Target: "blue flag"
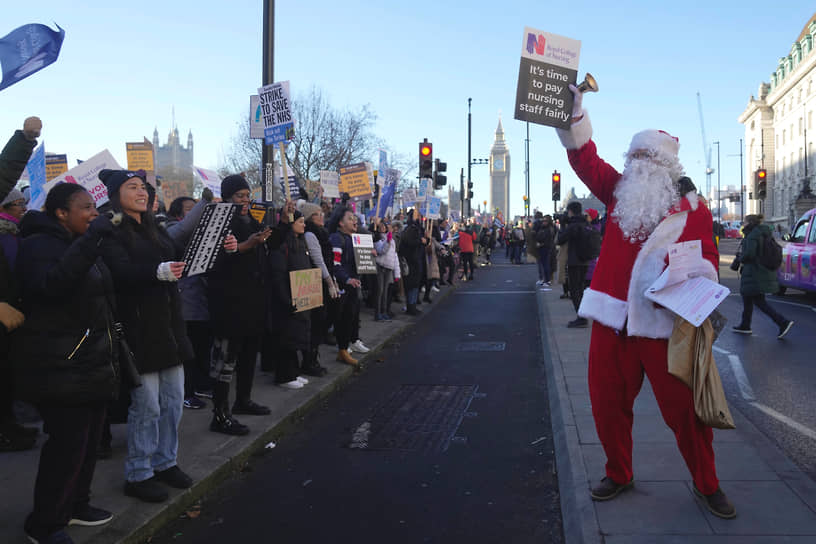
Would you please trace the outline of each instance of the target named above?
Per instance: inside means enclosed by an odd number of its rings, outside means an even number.
[[[57,25],[58,32],[40,24],[30,24],[19,27],[4,37],[0,39],[0,66],[2,70],[2,82],[0,82],[0,90],[6,88],[49,65],[57,60],[64,37],[65,31]]]
[[[28,162],[26,167],[30,183],[30,198],[29,205],[31,209],[39,210],[45,202],[46,195],[44,191],[44,186],[46,182],[46,173],[44,144],[42,142],[32,154]]]

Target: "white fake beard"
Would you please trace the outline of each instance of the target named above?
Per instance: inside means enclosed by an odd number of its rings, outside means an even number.
[[[616,186],[614,193],[616,203],[611,218],[617,222],[623,233],[624,237],[634,243],[647,239],[667,213],[680,200],[674,180],[682,176],[682,168],[676,160],[669,164],[662,164],[654,158],[650,159],[628,159],[621,179]]]

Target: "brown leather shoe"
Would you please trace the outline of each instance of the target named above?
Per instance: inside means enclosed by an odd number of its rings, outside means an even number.
[[[337,361],[354,366],[359,366],[359,361],[353,358],[349,352],[344,349],[338,350]]]
[[[608,477],[603,477],[600,484],[591,490],[591,498],[596,501],[604,501],[612,499],[621,493],[633,487],[634,486],[633,479],[625,484],[618,484]]]
[[[723,491],[719,488],[713,493],[709,495],[704,495],[693,485],[694,494],[702,499],[708,510],[715,516],[725,519],[733,519],[737,515],[736,510]]]

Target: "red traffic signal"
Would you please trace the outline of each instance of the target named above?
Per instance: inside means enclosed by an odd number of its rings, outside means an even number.
[[[757,172],[757,176],[758,180],[762,181],[762,180],[766,179],[767,175],[767,173],[766,169],[759,169]]]
[[[552,201],[556,202],[561,200],[560,182],[561,180],[560,174],[558,171],[554,171],[552,175]]]
[[[560,182],[560,175],[558,172],[554,172],[552,176],[552,181],[558,183],[556,182]]]
[[[432,143],[428,142],[426,137],[424,141],[419,143],[419,178],[433,178],[433,148]]]
[[[423,157],[427,157],[431,155],[432,155],[432,145],[430,144],[420,144],[420,155]]]

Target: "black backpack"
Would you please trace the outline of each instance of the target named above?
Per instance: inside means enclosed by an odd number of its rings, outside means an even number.
[[[602,237],[601,233],[590,225],[581,226],[581,234],[577,249],[577,255],[580,260],[586,262],[591,261],[599,256],[601,247]]]
[[[761,242],[759,246],[758,259],[760,265],[767,269],[772,271],[776,270],[781,266],[783,259],[782,248],[771,234],[763,233]]]

